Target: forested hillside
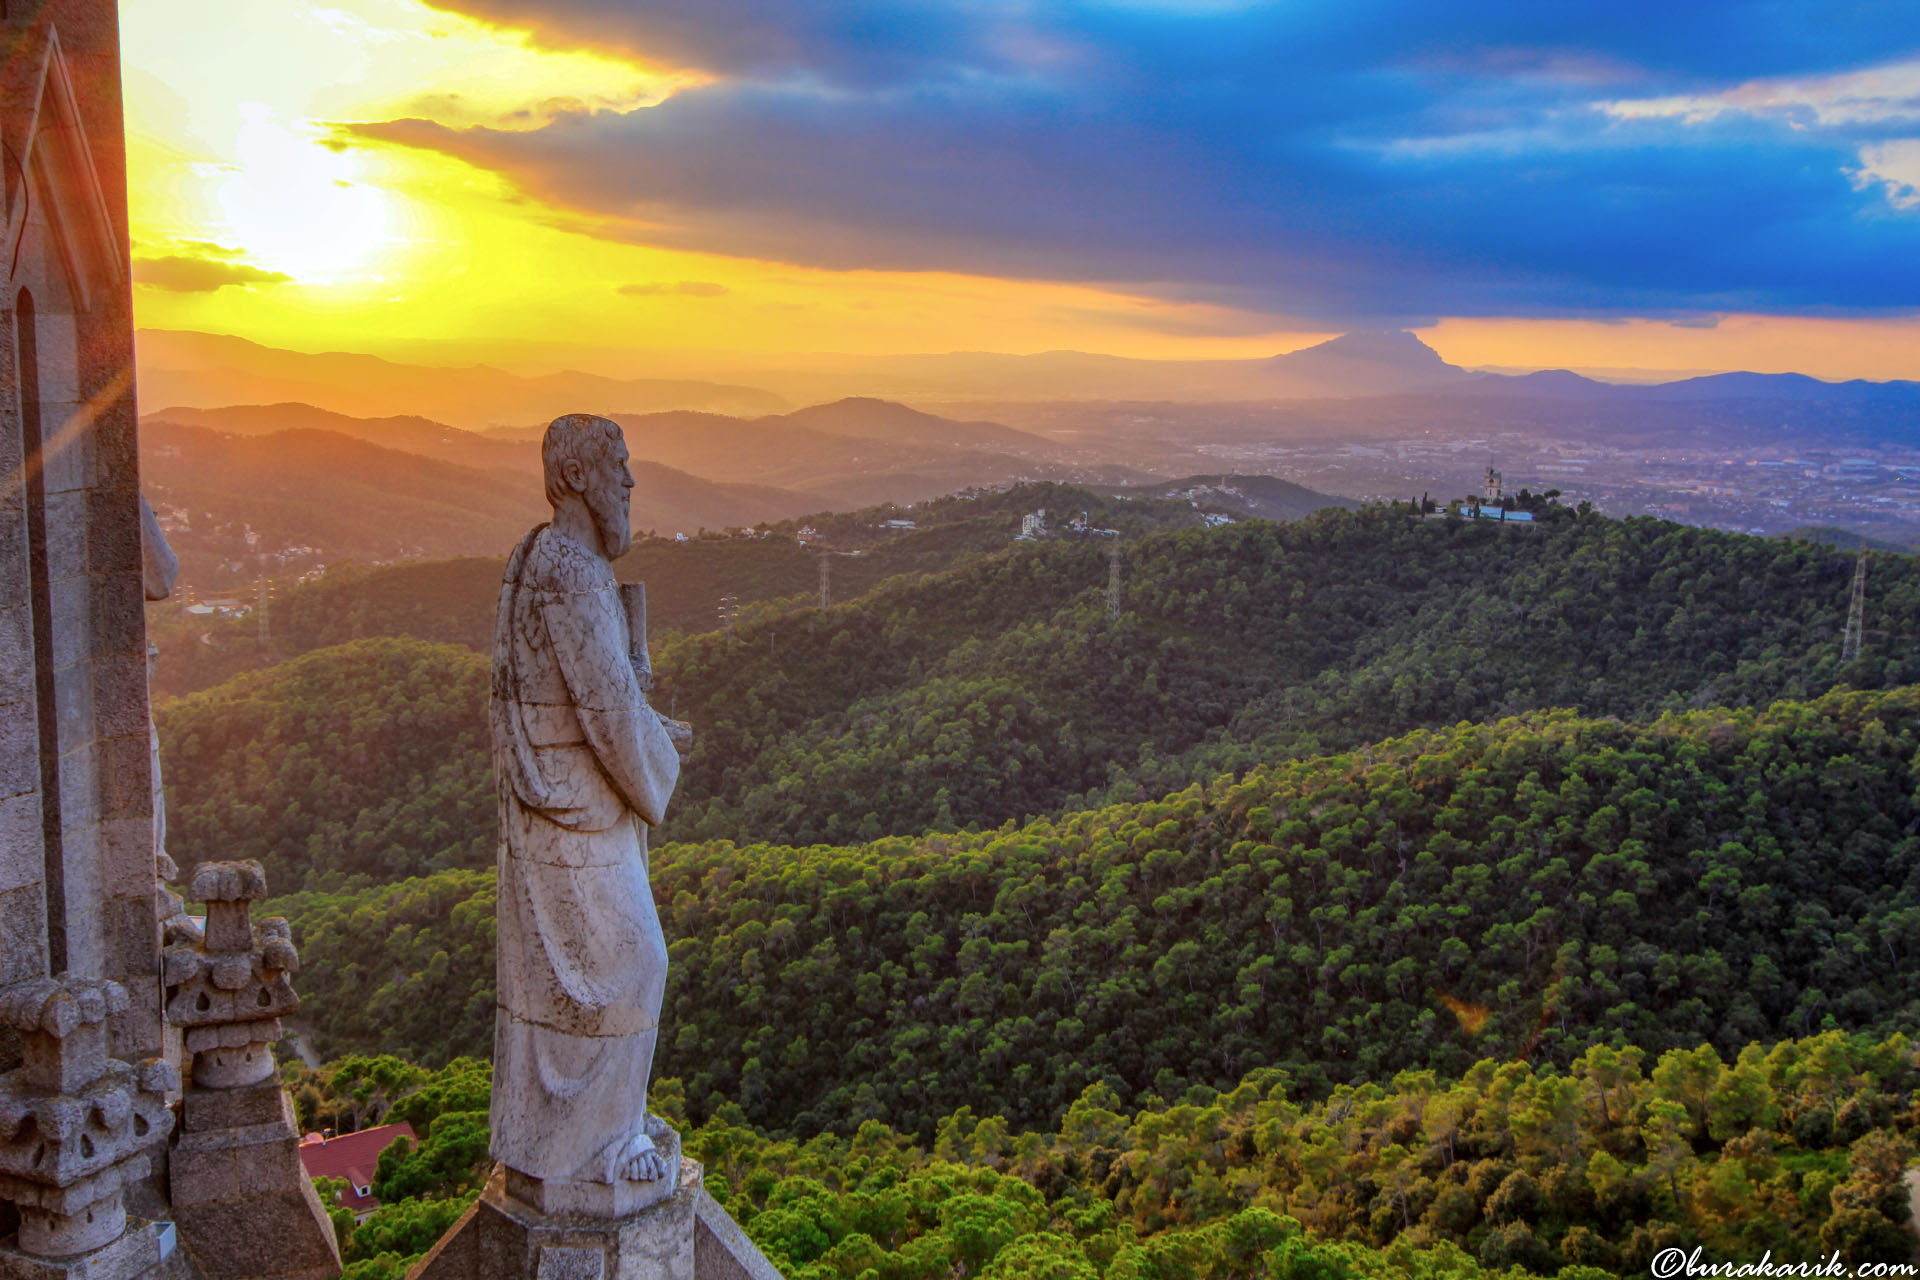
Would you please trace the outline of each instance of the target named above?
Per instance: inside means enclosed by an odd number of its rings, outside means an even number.
[[[1594,1044],[1658,1052],[1709,1043],[1731,1058],[1748,1043],[1836,1028],[1883,1033],[1920,1024],[1911,976],[1920,948],[1919,688],[1741,710],[1696,710],[1641,726],[1558,713],[1414,734],[1352,753],[1268,766],[1148,803],[1117,805],[986,833],[885,840],[850,848],[689,843],[656,848],[652,872],[673,957],[659,1069],[681,1078],[697,1118],[732,1101],[757,1123],[807,1134],[880,1119],[923,1137],[957,1106],[1001,1114],[1018,1128],[1053,1125],[1088,1085],[1103,1083],[1125,1102],[1230,1086],[1254,1067],[1284,1067],[1307,1093],[1412,1069],[1459,1075],[1487,1056],[1567,1066]],[[458,871],[350,894],[300,893],[279,900],[302,942],[304,1008],[325,1053],[396,1051],[427,1062],[487,1052],[492,1013],[491,872]]]
[[[1678,706],[1755,704],[1819,692],[1841,679],[1866,688],[1920,680],[1920,651],[1899,636],[1871,636],[1863,657],[1842,669],[1837,651],[1852,562],[1820,545],[1769,541],[1642,520],[1568,519],[1524,532],[1375,510],[1151,535],[1122,544],[1121,612],[1107,612],[1108,542],[1049,541],[970,560],[940,539],[976,537],[972,522],[935,525],[900,543],[900,557],[931,544],[955,566],[829,608],[764,609],[724,633],[670,637],[655,647],[659,705],[696,724],[696,743],[662,838],[837,843],[978,826],[1110,800],[1149,798],[1228,769],[1358,745],[1414,728],[1556,706],[1641,720]],[[187,862],[249,849],[287,889],[336,873],[389,877],[438,865],[483,865],[493,813],[484,805],[434,807],[445,826],[369,833],[352,808],[411,813],[445,790],[479,796],[490,789],[484,734],[485,660],[474,653],[395,641],[411,664],[446,671],[425,710],[355,647],[323,652],[159,708],[176,856]],[[1911,560],[1889,558],[1874,572],[1870,627],[1920,614],[1920,576]],[[287,606],[288,626],[310,625],[317,636],[355,625],[352,612]],[[404,589],[381,602],[385,619],[429,629]],[[462,589],[490,601],[485,563],[475,561]],[[427,742],[409,727],[423,718],[462,726]],[[702,559],[673,548],[663,559],[697,574]],[[772,581],[783,551],[756,539]]]
[[[259,859],[268,870],[270,887],[283,891],[314,881],[333,884],[396,880],[443,868],[491,864],[494,803],[484,711],[490,677],[487,661],[468,649],[413,641],[375,640],[328,650],[237,677],[214,693],[174,702],[156,714],[164,732],[163,773],[167,787],[167,846],[185,868],[204,860]]]
[[[1565,519],[1528,532],[1378,509],[1324,513],[1287,525],[1252,523],[1154,536],[1123,547],[1119,614],[1107,610],[1108,560],[1096,546],[1057,544],[884,590],[843,610],[770,619],[732,635],[692,638],[663,650],[661,693],[700,727],[672,829],[674,835],[810,843],[996,822],[1099,798],[1154,796],[1221,768],[1354,745],[1409,729],[1559,705],[1636,719],[1684,705],[1741,705],[1819,692],[1842,679],[1867,688],[1920,679],[1920,653],[1909,639],[1880,639],[1844,671],[1837,658],[1852,561],[1824,547],[1724,534],[1649,520]],[[1876,572],[1869,603],[1875,625],[1920,614],[1920,573],[1910,559],[1889,560]]]
[[[1231,494],[1209,501],[1134,497],[1048,483],[1032,483],[1003,492],[971,492],[903,509],[890,505],[789,520],[727,535],[718,531],[685,540],[641,535],[615,569],[621,580],[648,583],[650,627],[656,636],[719,630],[729,613],[818,601],[821,557],[830,553],[831,598],[851,600],[892,576],[941,572],[962,558],[1008,551],[1025,512],[1051,507],[1063,523],[1067,512],[1089,514],[1094,524],[1130,536],[1202,524],[1202,512],[1236,506]],[[149,629],[163,653],[153,685],[159,695],[175,696],[210,687],[235,674],[332,644],[376,636],[406,636],[488,650],[506,552],[537,518],[530,509],[497,538],[500,555],[336,567],[317,581],[278,585],[272,594],[270,637],[263,649],[256,617],[227,620],[185,614],[172,604],[150,610]],[[1340,501],[1267,478],[1233,477],[1267,513],[1294,503],[1298,513]],[[911,520],[914,528],[888,528],[886,520]]]
[[[1920,1118],[1911,1030],[1920,1024],[1920,670],[1900,632],[1916,601],[1911,561],[1876,561],[1864,659],[1837,661],[1851,560],[1831,548],[1559,513],[1545,528],[1505,530],[1379,508],[1273,525],[1143,531],[1122,542],[1118,615],[1108,612],[1109,542],[1065,539],[1005,549],[999,520],[938,519],[847,564],[925,566],[825,611],[771,595],[722,634],[659,633],[660,700],[697,723],[700,740],[651,868],[672,957],[655,1103],[677,1117],[735,1213],[795,1280],[1043,1276],[1132,1280],[1273,1275],[1459,1277],[1639,1272],[1661,1247],[1867,1260],[1898,1256],[1900,1180]],[[260,857],[302,944],[305,1030],[323,1055],[397,1053],[432,1066],[489,1053],[494,1002],[493,798],[485,747],[486,657],[465,646],[391,635],[321,648],[160,708],[176,857]],[[390,1061],[296,1080],[310,1123],[371,1124],[394,1099],[424,1139],[381,1165],[389,1208],[347,1236],[352,1280],[394,1280],[476,1190],[485,1152],[484,1066],[457,1062],[437,1077]],[[676,545],[648,568],[655,601],[753,550],[769,594],[798,545],[774,538]],[[372,621],[431,634],[448,619],[393,569],[362,615],[281,610],[320,643]],[[461,570],[483,618],[498,570],[474,560]]]
[[[876,1121],[849,1136],[773,1144],[718,1118],[697,1132],[689,1147],[719,1173],[733,1210],[795,1280],[864,1275],[934,1280],[957,1262],[968,1275],[1091,1280],[1237,1280],[1243,1277],[1447,1277],[1556,1273],[1569,1280],[1644,1273],[1662,1249],[1701,1247],[1713,1258],[1887,1262],[1912,1249],[1901,1171],[1920,1136],[1920,1055],[1905,1035],[1881,1040],[1833,1034],[1748,1047],[1726,1060],[1704,1045],[1659,1054],[1596,1047],[1564,1067],[1484,1058],[1456,1077],[1413,1071],[1309,1102],[1285,1072],[1258,1068],[1225,1091],[1202,1087],[1130,1110],[1104,1085],[1089,1086],[1057,1124],[1026,1133],[964,1109],[942,1119],[926,1147]]]
[[[1484,1058],[1456,1077],[1417,1071],[1309,1100],[1285,1072],[1256,1068],[1224,1092],[1200,1087],[1130,1109],[1106,1085],[1091,1085],[1056,1124],[1027,1132],[964,1108],[940,1119],[929,1141],[871,1120],[854,1132],[778,1142],[728,1116],[687,1128],[679,1080],[657,1079],[651,1097],[705,1167],[707,1184],[791,1280],[1190,1280],[1522,1277],[1557,1272],[1565,1280],[1644,1274],[1661,1250],[1702,1248],[1708,1258],[1856,1264],[1896,1261],[1911,1247],[1901,1169],[1920,1130],[1920,1055],[1903,1035],[1879,1041],[1832,1032],[1746,1048],[1730,1060],[1701,1045],[1657,1055],[1595,1047],[1563,1069]],[[340,1222],[349,1280],[397,1280],[471,1197],[486,1169],[488,1069],[465,1059],[435,1073],[382,1056],[349,1059],[319,1071],[293,1070],[302,1123],[337,1128],[405,1118],[422,1137],[383,1156],[373,1186],[386,1205],[367,1223]]]

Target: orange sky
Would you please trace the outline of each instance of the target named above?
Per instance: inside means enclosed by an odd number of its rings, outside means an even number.
[[[340,141],[333,126],[417,116],[453,126],[535,127],[560,104],[640,111],[701,79],[697,74],[602,53],[534,47],[521,36],[405,0],[122,0],[138,324],[225,333],[292,349],[365,351],[405,359],[481,359],[523,367],[613,367],[625,352],[738,353],[745,362],[766,354],[1078,349],[1157,358],[1255,357],[1295,348],[1329,336],[1310,324],[1204,304],[1172,302],[1089,285],[931,272],[841,271],[654,247],[535,201],[496,175],[432,151]],[[1709,327],[1637,322],[1448,319],[1420,333],[1447,358],[1465,365],[1697,371],[1719,369],[1798,370],[1826,377],[1920,377],[1920,320],[1829,320],[1741,315]]]

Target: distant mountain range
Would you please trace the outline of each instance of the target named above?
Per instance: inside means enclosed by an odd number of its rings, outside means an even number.
[[[540,487],[539,427],[504,427],[476,433],[419,416],[361,418],[301,403],[198,408],[175,406],[147,414],[142,422],[142,480],[151,498],[188,523],[174,535],[191,581],[210,587],[215,565],[232,565],[221,578],[340,559],[373,560],[499,553],[548,511]],[[635,526],[667,535],[745,526],[882,503],[909,503],[974,486],[1010,483],[1023,478],[1076,479],[1111,485],[1149,477],[1123,467],[1073,461],[1084,452],[992,422],[957,421],[873,398],[848,400],[750,419],[690,410],[620,416],[632,457]],[[309,548],[283,563],[258,560],[287,548]]]
[[[1288,469],[1264,451],[1417,437],[1461,441],[1499,433],[1619,448],[1719,448],[1735,444],[1820,452],[1920,443],[1920,382],[1826,382],[1796,374],[1723,373],[1652,385],[1606,383],[1565,370],[1496,375],[1452,366],[1410,332],[1356,333],[1263,361],[1152,362],[1083,355],[902,357],[909,365],[1010,378],[1007,400],[910,404],[861,395],[779,412],[761,411],[776,396],[715,382],[620,381],[567,374],[529,380],[495,370],[437,370],[356,356],[307,356],[204,335],[143,334],[142,357],[238,361],[253,380],[300,387],[320,400],[265,404],[172,406],[147,415],[147,479],[225,527],[187,538],[191,560],[246,564],[249,527],[268,550],[284,544],[317,547],[316,558],[490,553],[541,514],[537,444],[542,422],[563,409],[605,408],[625,427],[637,474],[635,524],[671,535],[928,498],[967,488],[1048,479],[1109,488],[1217,472],[1230,457],[1247,469]],[[686,406],[631,413],[616,407],[651,397],[747,406],[744,413]],[[1027,399],[1057,374],[1071,374],[1090,399]],[[142,399],[151,406],[169,391],[171,375],[143,370]],[[1169,389],[1162,399],[1128,400],[1123,392],[1147,380]],[[216,369],[204,388],[230,385]],[[1327,488],[1311,470],[1295,477]],[[1348,491],[1380,492],[1373,480]],[[341,406],[378,406],[375,415]]]
[[[513,473],[464,467],[328,431],[303,428],[249,436],[225,435],[203,427],[148,420],[141,431],[142,489],[171,526],[168,535],[181,559],[187,582],[206,588],[213,563],[245,561],[250,579],[259,554],[311,547],[318,554],[298,553],[300,567],[317,560],[385,560],[417,556],[449,556],[509,540],[536,518],[540,495]]]
[[[1884,407],[1920,405],[1920,382],[1855,380],[1831,382],[1796,373],[1733,372],[1683,378],[1663,383],[1614,384],[1559,368],[1522,374],[1476,373],[1449,363],[1411,332],[1356,332],[1265,362],[1276,377],[1321,388],[1314,396],[1379,396],[1421,393],[1511,398],[1580,399],[1615,402],[1761,400]]]
[[[1765,441],[1772,447],[1823,449],[1920,444],[1920,381],[1824,381],[1801,374],[1722,373],[1653,384],[1608,383],[1563,369],[1514,374],[1475,372],[1447,363],[1414,334],[1355,333],[1267,361],[1221,364],[1213,384],[1222,394],[1203,400],[1121,394],[1127,380],[1115,377],[1111,397],[1074,400],[995,399],[930,401],[925,406],[958,415],[991,417],[1069,445],[1101,447],[1108,455],[1146,468],[1189,470],[1209,446],[1280,445],[1336,440],[1472,437],[1505,430],[1544,438],[1629,447],[1664,445],[1693,448]],[[1255,395],[1280,386],[1322,388],[1313,395]]]
[[[561,412],[639,412],[684,408],[746,414],[774,413],[790,407],[779,395],[749,387],[683,379],[614,379],[575,371],[527,378],[489,367],[441,368],[398,363],[367,355],[344,353],[309,354],[276,349],[231,336],[148,329],[137,333],[138,388],[144,405],[211,407],[298,401],[352,416],[382,416],[397,412],[422,416],[468,428],[547,421]]]
[[[1577,399],[1617,403],[1739,401],[1774,401],[1798,404],[1850,405],[1879,408],[1904,408],[1920,406],[1920,382],[1901,380],[1878,382],[1857,379],[1832,383],[1797,373],[1770,374],[1737,372],[1692,377],[1665,383],[1627,385],[1604,382],[1565,370],[1547,370],[1521,375],[1481,374],[1439,389],[1445,393],[1508,398]]]
[[[633,416],[668,411],[695,411],[753,418],[785,413],[792,402],[909,401],[937,409],[956,401],[1109,401],[1252,402],[1441,394],[1490,399],[1577,399],[1611,402],[1760,400],[1879,408],[1920,406],[1920,382],[1827,382],[1800,374],[1725,373],[1652,384],[1612,384],[1560,369],[1515,375],[1475,372],[1449,363],[1410,331],[1359,331],[1264,360],[1149,361],[1069,350],[1020,355],[974,352],[888,356],[812,356],[803,367],[739,357],[720,369],[675,356],[677,372],[726,373],[728,381],[696,377],[620,379],[572,371],[528,378],[485,366],[438,368],[346,353],[308,354],[270,348],[234,337],[179,331],[141,330],[138,341],[140,396],[145,405],[219,406],[294,401],[353,416],[415,415],[469,430],[529,428],[569,410]],[[1002,427],[1000,437],[976,429],[950,442],[1033,457],[1034,442]],[[902,444],[910,434],[896,408],[875,412],[870,437]],[[830,434],[859,435],[857,410],[828,412]],[[792,425],[814,427],[816,410],[801,410]]]
[[[954,399],[1253,401],[1425,391],[1474,378],[1474,374],[1448,363],[1411,333],[1359,331],[1299,351],[1252,360],[1149,360],[1073,351],[1056,351],[1025,355],[973,352],[867,357],[822,356],[811,358],[807,367],[742,367],[739,375],[798,399],[826,399],[854,392],[933,405]]]
[[[547,509],[537,480],[542,468],[536,441],[491,438],[418,418],[357,419],[298,404],[199,410],[173,408],[147,416],[142,427],[143,455],[157,460],[145,473],[149,481],[198,487],[223,486],[238,493],[280,491],[297,501],[328,501],[332,484],[372,485],[402,501],[413,492],[475,508],[502,487],[514,504],[542,519]],[[636,524],[668,534],[783,519],[821,509],[821,496],[758,485],[731,483],[695,476],[636,450],[632,462]],[[427,459],[443,468],[429,475],[421,467]],[[436,554],[466,554],[481,548],[465,547]],[[398,452],[406,462],[378,456]]]
[[[199,408],[177,405],[151,412],[143,416],[143,432],[155,424],[200,427],[225,435],[248,437],[292,431],[321,431],[470,468],[539,471],[538,452],[527,441],[502,438],[459,429],[420,416],[358,417],[296,402]]]
[[[1138,471],[1099,460],[1099,454],[991,422],[959,421],[872,398],[853,398],[752,420],[689,412],[618,416],[634,456],[650,458],[698,474],[816,494],[822,504],[841,508],[883,502],[912,502],[973,486],[1004,484],[1026,478],[1072,479],[1119,484],[1144,477]]]
[[[1449,363],[1410,331],[1352,333],[1255,364],[1273,390],[1286,389],[1292,398],[1354,398],[1424,394],[1507,398],[1582,399],[1620,403],[1765,400],[1812,404],[1900,407],[1920,405],[1920,382],[1851,380],[1832,383],[1798,373],[1733,372],[1690,377],[1662,383],[1614,384],[1562,369],[1519,374],[1477,373]],[[1250,385],[1240,378],[1222,379],[1221,386]]]
[[[175,527],[169,532],[189,583],[204,591],[224,580],[342,560],[376,561],[500,553],[549,512],[538,479],[538,454],[531,446],[480,442],[515,455],[511,465],[481,467],[453,462],[431,453],[382,446],[363,436],[307,427],[236,434],[153,417],[141,425],[142,488]],[[669,535],[790,518],[821,508],[820,499],[761,486],[722,484],[642,459],[633,462],[635,526]],[[456,441],[438,453],[458,455],[468,448]],[[277,555],[291,548],[309,548],[284,559]],[[225,562],[240,566],[222,575],[216,569]]]
[[[971,486],[1007,483],[1027,477],[1071,478],[1111,484],[1146,478],[1127,468],[1087,461],[1089,452],[991,422],[957,421],[877,399],[852,398],[777,415],[747,418],[690,410],[614,415],[625,430],[638,475],[642,464],[679,478],[643,506],[644,493],[636,496],[636,510],[657,514],[664,532],[720,527],[881,502],[911,502]],[[200,427],[243,438],[288,431],[319,431],[468,468],[539,475],[539,425],[469,431],[417,416],[361,418],[301,403],[210,408],[170,407],[145,415],[144,423]],[[728,486],[723,497],[698,489],[701,484]]]

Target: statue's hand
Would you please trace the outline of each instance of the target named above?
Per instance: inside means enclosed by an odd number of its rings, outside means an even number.
[[[693,746],[693,728],[689,723],[671,719],[661,716],[660,721],[676,751],[684,761]]]

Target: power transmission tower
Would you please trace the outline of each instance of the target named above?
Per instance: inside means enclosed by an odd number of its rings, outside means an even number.
[[[1843,664],[1853,661],[1859,656],[1862,641],[1864,614],[1864,601],[1867,573],[1868,549],[1863,545],[1858,555],[1853,582],[1848,616],[1843,641],[1841,660]]]
[[[258,646],[263,653],[268,649],[270,638],[269,615],[268,607],[269,597],[269,588],[267,579],[263,575],[257,579],[257,602],[256,606],[258,631]]]
[[[820,584],[819,605],[824,610],[832,604],[831,571],[830,567],[832,558],[836,556],[857,556],[861,554],[858,550],[847,551],[821,550],[819,554]]]
[[[718,618],[724,630],[728,633],[732,632],[736,616],[739,610],[739,603],[737,595],[727,592],[720,597],[717,610]]]
[[[1119,539],[1116,537],[1109,549],[1109,575],[1107,589],[1107,612],[1110,619],[1117,618],[1120,612],[1121,590],[1121,564]]]

